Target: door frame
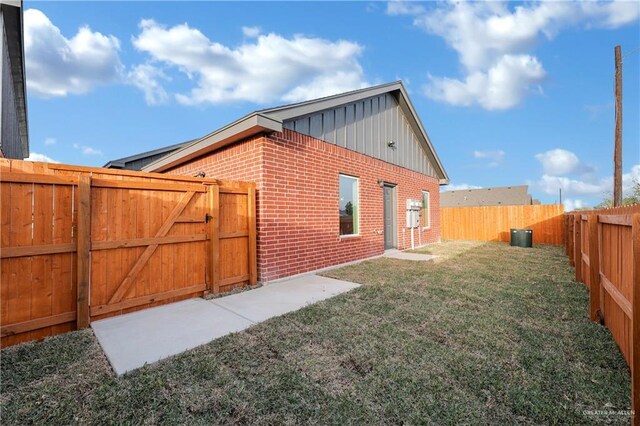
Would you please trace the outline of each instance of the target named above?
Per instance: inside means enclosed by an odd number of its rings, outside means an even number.
[[[397,184],[387,182],[383,182],[383,237],[384,249],[387,250],[397,249],[398,245],[397,238],[397,228],[398,230],[397,221]],[[387,234],[386,225],[386,214],[385,203],[387,196],[387,188],[391,189],[392,221],[392,226],[393,230],[392,237],[392,247],[386,247]]]

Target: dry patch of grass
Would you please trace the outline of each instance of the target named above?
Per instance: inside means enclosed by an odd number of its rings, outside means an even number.
[[[2,424],[136,423],[273,424],[415,423],[420,424],[581,424],[629,420],[586,417],[582,411],[601,408],[608,403],[620,409],[629,408],[629,371],[607,330],[587,319],[588,295],[583,286],[574,282],[560,247],[513,248],[505,244],[448,242],[420,250],[443,256],[437,263],[405,261],[383,258],[328,272],[324,275],[366,284],[354,291],[254,327],[116,379],[90,331],[77,332],[1,351]]]

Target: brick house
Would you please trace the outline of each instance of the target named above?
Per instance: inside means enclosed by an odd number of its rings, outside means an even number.
[[[182,175],[195,175],[203,172],[209,177],[256,182],[257,191],[257,253],[259,281],[263,282],[383,254],[385,250],[410,248],[412,239],[415,246],[440,241],[439,185],[448,183],[448,177],[401,82],[395,82],[315,100],[254,112],[146,166],[143,170]],[[419,212],[419,225],[412,229],[406,227],[407,200],[413,200]]]

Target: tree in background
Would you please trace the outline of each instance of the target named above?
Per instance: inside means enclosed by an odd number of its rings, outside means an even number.
[[[622,198],[622,206],[636,205],[640,205],[640,180],[634,180],[632,187],[631,194],[627,196]],[[609,208],[613,207],[613,202],[611,197],[608,197],[600,203],[594,207],[596,209]]]
[[[346,215],[351,216],[353,215],[353,206],[352,202],[347,202],[347,204],[345,206],[345,211]]]

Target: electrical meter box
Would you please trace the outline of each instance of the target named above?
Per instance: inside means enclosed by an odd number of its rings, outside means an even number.
[[[407,206],[406,213],[406,228],[415,228],[419,227],[420,221],[420,211],[422,207],[422,203],[420,200],[412,199],[407,199],[406,206]]]

